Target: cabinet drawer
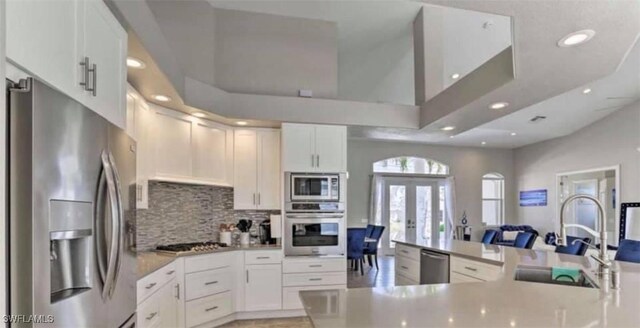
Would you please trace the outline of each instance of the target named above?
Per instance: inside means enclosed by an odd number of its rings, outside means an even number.
[[[416,281],[420,281],[420,262],[408,258],[402,257],[397,257],[395,260],[395,270],[396,274],[400,274],[412,280]]]
[[[176,267],[174,262],[172,262],[141,279],[137,281],[137,300],[138,304],[139,304],[162,287],[162,286],[175,277],[175,273]]]
[[[283,275],[283,286],[287,287],[294,286],[306,286],[329,285],[339,285],[346,284],[346,272],[334,272],[330,273],[309,273],[287,274]]]
[[[467,276],[485,281],[489,281],[496,280],[499,276],[501,272],[501,267],[493,265],[487,264],[452,256],[451,259],[451,271],[459,273]]]
[[[346,285],[333,285],[317,286],[295,287],[287,287],[283,288],[283,310],[289,310],[302,309],[303,307],[299,295],[299,291],[312,290],[321,290],[342,289],[346,289]]]
[[[225,292],[220,294],[209,296],[186,302],[185,310],[186,324],[187,327],[192,327],[214,320],[221,318],[232,313],[232,297],[231,292]]]
[[[278,264],[282,262],[282,253],[279,249],[278,251],[245,251],[245,265],[260,264]]]
[[[450,283],[456,283],[477,282],[484,282],[484,280],[479,279],[475,278],[456,272],[452,272],[450,276]]]
[[[346,268],[347,266],[345,257],[338,259],[320,259],[306,260],[308,259],[301,260],[297,259],[293,260],[283,260],[283,273],[301,273],[324,272],[346,272]]]
[[[185,258],[185,273],[189,273],[208,270],[221,268],[228,267],[232,265],[234,256],[236,256],[237,252],[226,252],[228,253],[214,254],[208,254],[196,256],[190,256]]]
[[[162,325],[161,317],[162,297],[151,297],[140,304],[137,309],[137,326],[142,328],[159,327]]]
[[[419,285],[419,282],[405,277],[406,276],[396,274],[395,277],[395,286],[402,286]]]
[[[187,274],[185,280],[185,297],[187,301],[202,297],[227,291],[231,289],[232,283],[232,273],[227,267],[222,269],[218,269]]]
[[[420,261],[420,248],[412,247],[396,243],[396,246],[395,255],[411,259],[415,261]]]

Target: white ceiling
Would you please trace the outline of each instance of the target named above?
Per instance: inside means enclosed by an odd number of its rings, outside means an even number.
[[[516,148],[529,144],[563,136],[570,134],[609,115],[615,111],[640,99],[640,42],[636,42],[623,63],[616,72],[602,79],[584,85],[577,88],[494,120],[485,124],[458,134],[451,132],[430,132],[418,130],[350,127],[350,136],[354,138],[369,138],[385,140],[394,140],[465,146],[481,146],[482,141],[488,143],[483,147]],[[537,123],[530,123],[530,119],[538,115],[548,117]],[[593,91],[586,95],[581,92],[588,87]],[[510,136],[514,131],[517,136]]]

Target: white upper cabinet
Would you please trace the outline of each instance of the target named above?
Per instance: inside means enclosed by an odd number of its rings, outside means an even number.
[[[80,49],[80,59],[88,57],[90,73],[87,82],[92,90],[85,94],[87,106],[114,124],[123,128],[125,127],[125,116],[126,74],[127,34],[102,0],[84,0],[84,23],[84,31]]]
[[[283,147],[283,170],[289,172],[346,172],[347,168],[346,161],[346,142],[347,138],[346,131],[346,127],[342,126],[296,124],[286,123],[282,125]]]
[[[223,185],[229,184],[233,177],[233,132],[229,127],[212,122],[201,120],[193,122],[192,146],[193,158],[193,177],[197,179]]]
[[[234,209],[280,209],[280,134],[278,130],[260,129],[239,129],[235,131],[234,162],[235,169],[234,182]]]
[[[318,125],[314,128],[316,132],[315,137],[316,169],[321,172],[347,172],[346,157],[346,144],[347,136],[346,127],[342,126],[334,126]]]
[[[82,30],[80,12],[83,5],[82,1],[48,1],[22,0],[22,1],[6,1],[6,55],[8,60],[38,78],[75,98],[82,96],[83,90],[79,85],[77,76],[80,68],[78,56],[79,48],[79,34]]]
[[[6,2],[6,52],[8,60],[31,75],[59,90],[90,108],[121,128],[125,127],[126,59],[127,35],[102,0],[20,0]],[[86,57],[90,63],[88,67],[79,65]],[[94,63],[97,70],[89,72],[85,68],[92,69]],[[96,95],[86,89],[96,89]],[[80,85],[86,82],[86,87]]]
[[[156,177],[162,177],[179,179],[192,177],[192,149],[191,145],[192,139],[192,129],[193,125],[186,115],[182,115],[178,113],[172,114],[161,112],[156,112],[154,116],[154,131],[152,135],[155,148],[154,164]]]

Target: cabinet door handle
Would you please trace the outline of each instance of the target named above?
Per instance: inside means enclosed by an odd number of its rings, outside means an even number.
[[[404,266],[401,266],[402,269],[408,270],[408,267]]]
[[[322,281],[322,278],[310,278],[309,281]]]
[[[253,193],[253,204],[256,205],[256,195],[257,194]]]
[[[150,289],[157,285],[157,283],[153,282],[155,283],[151,283],[144,288],[149,289]]]
[[[246,282],[248,285],[249,281],[249,272],[250,271],[246,270]]]
[[[175,285],[176,293],[176,299],[180,300],[180,285],[179,283]]]
[[[409,252],[405,250],[401,250],[402,253],[408,254]]]
[[[320,167],[319,160],[319,155],[316,155],[316,167]]]
[[[147,318],[146,316],[146,320],[150,320],[154,318],[157,314],[157,312],[155,312],[151,313]]]
[[[258,199],[257,197],[258,201],[258,205],[261,205],[261,194],[259,193],[257,193]]]
[[[268,256],[260,256],[255,259],[270,259],[270,257]]]
[[[97,94],[97,65],[93,63],[92,68],[90,71],[92,74],[92,88],[88,91],[91,91],[93,96],[95,97]]]
[[[217,281],[212,281],[210,282],[205,282],[205,285],[211,285],[216,284],[219,282]]]
[[[176,270],[171,270],[165,273],[168,275],[170,275],[174,273],[175,271]]]
[[[465,266],[464,268],[470,271],[476,272],[477,270],[477,268],[476,268]]]
[[[84,57],[82,61],[78,64],[82,67],[82,79],[79,84],[86,91],[90,90],[88,88],[89,73],[88,69],[90,64],[89,62],[89,58],[88,57]]]
[[[315,167],[314,155],[312,153],[311,158],[312,167]]]
[[[212,311],[213,310],[218,309],[218,306],[216,306],[209,308],[205,309],[206,312]]]
[[[309,265],[310,268],[317,268],[322,267],[322,265]]]

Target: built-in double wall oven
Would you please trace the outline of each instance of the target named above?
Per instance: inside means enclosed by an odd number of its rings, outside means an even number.
[[[285,255],[291,256],[310,255],[334,255],[341,256],[345,254],[345,222],[346,174],[286,173],[285,180]]]

